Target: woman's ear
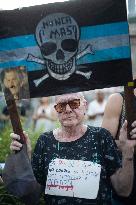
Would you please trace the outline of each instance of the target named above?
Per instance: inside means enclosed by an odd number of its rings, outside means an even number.
[[[87,111],[88,109],[88,103],[85,99],[85,107]]]

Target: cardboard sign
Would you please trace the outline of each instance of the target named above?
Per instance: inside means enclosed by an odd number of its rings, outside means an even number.
[[[42,5],[8,11],[0,11],[0,59],[0,70],[15,69],[19,67],[25,67],[28,77],[28,84],[30,92],[30,97],[50,96],[59,94],[75,92],[99,88],[110,87],[114,86],[125,85],[128,81],[132,81],[131,55],[130,50],[128,24],[127,20],[126,3],[124,0],[117,1],[113,0],[97,0],[93,1],[87,0],[73,0],[69,1]]]
[[[46,185],[45,194],[54,195],[64,196],[68,196],[89,199],[96,199],[98,194],[100,178],[101,169],[101,165],[88,161],[76,160],[58,159],[54,159],[49,165],[47,180]]]

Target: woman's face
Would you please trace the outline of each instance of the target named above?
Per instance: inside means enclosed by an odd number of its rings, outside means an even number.
[[[83,123],[84,118],[87,106],[86,107],[86,103],[85,99],[82,99],[80,95],[75,93],[73,94],[66,94],[61,96],[56,99],[56,104],[60,103],[64,103],[66,105],[64,111],[60,113],[58,113],[58,117],[60,122],[62,126],[67,127],[71,127],[76,126]],[[75,109],[73,109],[70,107],[69,102],[73,101],[74,100],[79,100],[80,98],[80,106]]]

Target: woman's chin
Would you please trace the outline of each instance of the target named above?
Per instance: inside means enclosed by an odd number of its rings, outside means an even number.
[[[67,122],[63,122],[63,126],[66,127],[72,127],[76,126],[76,123],[72,121],[65,121]]]

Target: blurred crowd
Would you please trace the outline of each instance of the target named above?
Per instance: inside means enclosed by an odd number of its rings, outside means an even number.
[[[52,130],[58,125],[56,113],[54,107],[53,108],[55,97],[53,96],[51,97],[47,97],[28,99],[20,100],[16,101],[17,106],[20,116],[24,121],[24,127],[28,129],[28,128],[32,128],[34,131],[43,132]],[[115,87],[111,88],[107,88],[91,91],[87,91],[83,92],[84,95],[88,103],[88,107],[87,114],[85,118],[85,124],[87,124],[93,126],[101,126],[101,124],[103,116],[106,103],[109,95],[113,93],[122,91],[124,89],[121,87]],[[2,130],[10,121],[8,110],[5,102],[4,95],[1,91],[0,96],[0,130]]]

